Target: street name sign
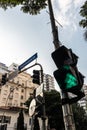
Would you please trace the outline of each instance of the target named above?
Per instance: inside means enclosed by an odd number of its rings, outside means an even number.
[[[37,53],[36,53],[28,59],[18,67],[18,69],[19,71],[25,67],[27,65],[37,58]]]

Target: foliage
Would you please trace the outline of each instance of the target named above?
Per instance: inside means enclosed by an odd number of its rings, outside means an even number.
[[[59,92],[55,91],[57,90],[53,90],[49,92],[46,92],[44,93],[45,101],[46,117],[47,116],[49,121],[48,121],[51,128],[56,128],[56,130],[64,130],[64,125],[63,118],[62,107],[61,100]],[[42,98],[38,96],[37,98],[38,98],[37,102],[36,103],[37,108],[36,106],[36,111],[38,114],[37,115],[38,117],[42,117],[43,113],[43,108],[41,103],[39,103],[43,101],[43,98]],[[25,103],[28,107],[29,106],[31,99],[30,99]],[[40,102],[38,102],[39,99]]]
[[[23,111],[22,109],[19,113],[19,116],[17,120],[17,130],[24,130],[24,120]]]
[[[46,115],[48,118],[48,122],[51,128],[53,128],[53,127],[57,129],[55,130],[64,130],[64,125],[63,118],[62,107],[61,100],[59,92],[58,92],[54,90],[53,90],[49,92],[45,92],[44,97],[45,95],[45,103],[46,111]],[[87,116],[83,108],[79,106],[81,105],[78,104],[76,103],[72,105],[74,118],[75,123],[76,127],[76,130],[87,130]],[[37,103],[36,112],[38,112],[38,115],[36,116],[42,117],[43,112],[42,105],[39,103]],[[30,101],[31,100],[30,98],[27,102],[28,107],[30,103]],[[39,99],[41,103],[42,99],[39,97],[38,99]]]
[[[73,107],[73,113],[75,122],[76,130],[87,130],[87,116],[85,111],[82,106],[81,108],[79,104],[73,104],[72,109]]]
[[[31,13],[29,14],[35,15],[41,12],[40,11],[40,10],[45,8],[47,4],[46,3],[47,0],[0,0],[0,7],[4,9],[4,10],[8,9],[8,7],[12,8],[13,7],[17,7],[15,6],[20,5],[21,10],[25,13]]]
[[[80,26],[81,26],[86,29],[84,35],[86,41],[87,39],[87,0],[81,8],[80,13],[80,15],[84,18],[79,22]]]
[[[64,125],[63,118],[62,107],[61,100],[59,92],[58,92],[54,90],[53,90],[49,92],[46,92],[45,95],[45,100],[46,104],[45,102],[46,110],[46,114],[48,118],[48,123],[49,123],[51,128],[55,128],[57,130],[64,130]]]
[[[80,21],[80,25],[84,28],[87,27],[87,0],[81,8],[80,13],[80,15],[83,17],[85,18]]]

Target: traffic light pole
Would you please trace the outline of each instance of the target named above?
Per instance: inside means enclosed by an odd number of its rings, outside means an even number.
[[[43,109],[42,122],[42,130],[46,130],[46,115],[45,106],[45,102],[44,89],[44,83],[43,85],[43,98],[42,105]],[[19,72],[20,73],[21,73],[37,65],[40,67],[41,72],[41,76],[42,80],[41,78],[43,84],[43,68],[41,64],[37,63],[35,63],[35,64],[26,68]]]
[[[65,130],[75,130],[75,126],[73,118],[72,106],[68,104],[64,104],[63,106],[62,104],[63,115],[65,127]],[[55,49],[55,50],[59,48],[60,46],[60,44],[58,36],[58,30],[56,24],[55,26],[55,21],[52,7],[51,0],[48,0],[48,5],[50,18],[52,30],[53,37],[53,41]],[[63,92],[62,90],[61,94],[62,98],[68,98],[68,93],[67,92]]]

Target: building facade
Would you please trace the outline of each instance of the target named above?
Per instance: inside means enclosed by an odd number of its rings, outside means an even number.
[[[37,84],[33,84],[32,82],[32,78],[30,74],[25,71],[19,74],[13,79],[8,81],[5,85],[1,86],[0,87],[0,130],[13,130],[17,130],[17,121],[19,114],[19,113],[22,108],[24,117],[24,122],[25,130],[31,130],[32,125],[30,123],[31,118],[27,112],[26,114],[26,110],[29,110],[29,108],[25,108],[27,107],[23,104],[27,101],[31,94],[33,94],[35,88],[39,87],[38,86]],[[55,89],[54,84],[54,79],[51,75],[47,74],[44,74],[44,89],[47,91],[53,90]],[[5,64],[1,63],[0,64],[0,76],[1,78],[3,74],[7,73],[9,74],[18,69],[18,65],[14,63],[8,67]],[[41,126],[41,120],[40,122],[40,128]],[[2,126],[2,129],[1,128]]]
[[[83,89],[85,94],[85,98],[84,96],[78,103],[81,104],[79,105],[83,107],[87,114],[87,85],[83,85]]]
[[[55,88],[54,82],[54,78],[50,75],[48,74],[44,74],[44,87],[46,91],[54,90]]]
[[[20,110],[23,109],[24,119],[25,127],[28,129],[26,130],[30,130],[29,120],[29,116],[28,113],[25,112],[26,109],[29,109],[25,107],[24,103],[27,101],[34,89],[35,88],[38,86],[34,84],[33,85],[31,75],[26,72],[24,72],[19,74],[18,75],[18,76],[11,80],[6,83],[5,85],[1,86],[0,87],[0,128],[2,127],[3,130],[16,130],[17,126],[17,120]],[[18,66],[16,66],[18,65],[14,63],[9,67],[8,68],[5,64],[1,63],[0,66],[0,75],[7,73],[11,73],[11,72],[16,70]]]

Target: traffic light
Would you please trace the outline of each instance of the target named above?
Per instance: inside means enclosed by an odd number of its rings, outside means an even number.
[[[2,77],[1,84],[4,85],[6,84],[7,80],[7,74],[3,74]]]
[[[64,66],[54,72],[54,76],[56,80],[60,87],[63,91],[72,92],[74,93],[74,91],[79,90],[81,89],[82,85],[83,84],[80,84],[77,77],[75,73],[75,70],[69,65],[64,65]],[[80,72],[79,71],[79,76],[82,76]]]
[[[61,90],[66,92],[70,92],[76,95],[77,95],[77,99],[75,97],[75,100],[73,98],[72,101],[73,102],[76,100],[82,98],[82,97],[84,94],[85,93],[81,92],[81,89],[83,85],[84,81],[84,76],[78,71],[76,66],[78,61],[78,56],[72,52],[72,50],[65,47],[66,46],[62,46],[60,47],[52,53],[52,57],[58,69],[55,71],[54,72],[54,76],[57,82],[58,83]]]
[[[39,85],[42,83],[42,78],[41,71],[39,70],[33,70],[33,74],[32,78],[33,78],[32,82],[35,83]]]

